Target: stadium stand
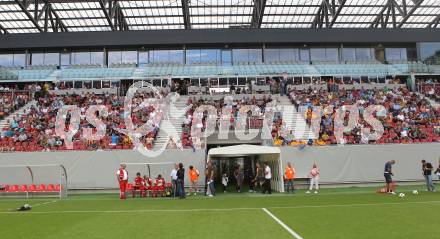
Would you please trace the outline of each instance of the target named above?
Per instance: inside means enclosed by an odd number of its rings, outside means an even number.
[[[74,78],[78,79],[85,78],[124,78],[133,76],[134,68],[125,68],[121,67],[113,68],[103,68],[75,66],[74,68],[65,69],[61,71],[60,77],[61,79],[66,78]]]
[[[440,142],[440,129],[439,125],[440,115],[440,109],[433,108],[428,100],[424,99],[420,94],[410,92],[405,88],[400,88],[396,90],[383,89],[365,90],[340,90],[336,92],[328,92],[325,90],[315,90],[311,89],[299,91],[291,91],[289,95],[293,103],[296,107],[305,106],[309,108],[303,117],[304,117],[310,125],[312,119],[317,117],[322,118],[319,134],[319,139],[302,142],[282,137],[280,134],[281,120],[278,121],[274,133],[276,134],[275,145],[296,145],[303,144],[324,145],[342,143],[337,141],[333,134],[334,120],[334,112],[323,112],[322,115],[313,115],[311,107],[316,106],[321,106],[324,108],[331,105],[338,108],[344,105],[356,104],[361,111],[372,104],[376,104],[383,105],[386,110],[382,112],[376,112],[376,116],[384,126],[385,130],[383,137],[377,141],[371,142],[361,136],[360,128],[367,124],[362,118],[354,130],[345,133],[346,139],[342,144],[391,143],[407,143],[436,142]]]
[[[2,131],[2,138],[0,142],[3,151],[29,151],[66,150],[64,140],[54,134],[56,111],[63,105],[76,105],[81,108],[81,120],[80,129],[73,139],[74,150],[94,150],[133,149],[128,137],[112,129],[117,128],[124,128],[124,120],[118,115],[123,115],[123,97],[108,93],[96,94],[88,92],[81,94],[64,94],[58,95],[53,92],[35,98],[36,104],[7,120]],[[294,116],[301,114],[297,111],[299,106],[321,106],[334,105],[335,107],[355,103],[364,108],[371,104],[383,104],[387,110],[380,115],[381,122],[385,125],[385,134],[383,138],[373,143],[412,143],[435,142],[440,141],[439,128],[439,109],[432,105],[430,101],[423,98],[423,94],[436,97],[438,93],[432,94],[432,86],[437,86],[432,80],[428,80],[418,85],[420,93],[411,92],[401,86],[392,88],[382,87],[373,83],[359,84],[354,82],[335,84],[339,87],[332,87],[324,82],[313,85],[290,85],[286,86],[290,91],[288,95],[292,103],[297,109]],[[181,136],[181,141],[184,148],[203,148],[203,142],[193,142],[190,134],[193,121],[191,116],[195,109],[202,104],[214,105],[219,113],[224,105],[232,107],[233,115],[230,120],[233,126],[239,108],[244,105],[257,104],[264,113],[265,105],[273,99],[279,102],[282,96],[271,98],[272,94],[253,95],[249,95],[257,85],[249,82],[245,87],[232,87],[232,91],[235,98],[231,105],[225,104],[222,93],[209,95],[194,95],[182,100],[187,99],[186,105],[193,105],[180,120],[181,124],[179,131]],[[329,145],[338,143],[331,132],[333,124],[327,120],[335,118],[331,113],[323,116],[319,136],[305,135],[303,139],[297,140],[286,138],[281,134],[282,122],[281,114],[276,114],[272,133],[275,145]],[[109,116],[102,119],[107,126],[106,135],[101,141],[87,141],[81,138],[81,132],[83,128],[92,127],[85,120],[85,113],[88,107],[94,104],[104,104],[109,111]],[[133,110],[132,115],[133,122],[138,125],[145,122],[155,129],[140,139],[147,148],[152,149],[157,139],[163,114],[155,115],[153,107]],[[29,101],[30,92],[12,94],[12,92],[2,92],[4,102],[13,104],[4,104],[4,117],[23,106]],[[346,134],[347,138],[346,144],[359,144],[366,143],[360,136],[360,129],[355,129],[350,133]],[[270,79],[263,82],[268,88],[271,93],[280,94],[280,81]],[[152,93],[140,93],[132,100],[136,107],[140,105],[147,99],[153,97]],[[246,128],[261,128],[262,117],[251,117]],[[168,142],[161,135],[159,144],[168,143],[167,148],[176,148],[176,142],[172,141]],[[305,115],[300,116],[310,125],[310,111]],[[57,88],[64,89],[65,85],[57,84]],[[205,125],[200,125],[203,131]],[[54,85],[48,88],[53,89]]]
[[[0,87],[0,120],[1,120],[7,117],[8,115],[24,106],[30,99],[30,92],[28,91],[17,91],[6,88]]]
[[[77,105],[81,110],[81,117],[80,128],[78,132],[73,138],[73,150],[80,150],[126,149],[132,149],[132,144],[127,136],[119,134],[114,128],[119,129],[125,128],[124,123],[124,103],[123,98],[115,95],[97,95],[93,94],[77,95],[56,95],[52,94],[37,98],[36,104],[21,114],[11,119],[3,130],[0,142],[3,151],[31,151],[54,150],[67,150],[63,140],[55,134],[55,120],[56,114],[59,108],[64,105]],[[153,111],[152,107],[144,107],[138,108],[144,100],[153,96],[147,93],[142,93],[136,95],[133,99],[133,105],[134,109],[131,116],[134,124],[146,124],[152,128],[145,136],[141,138],[141,142],[148,148],[152,148],[158,129],[162,115]],[[106,106],[108,110],[108,117],[103,117],[103,122],[106,126],[106,136],[99,141],[88,141],[80,137],[82,129],[90,126],[85,117],[85,114],[88,107],[96,104],[102,104]]]
[[[420,93],[423,94],[436,102],[440,102],[440,81],[438,78],[428,77],[430,78],[421,79],[418,81],[417,88]]]
[[[45,79],[49,77],[51,73],[55,70],[54,67],[48,66],[43,66],[39,67],[33,66],[35,67],[30,67],[25,69],[15,68],[0,68],[0,80],[34,80]]]
[[[49,80],[51,75],[55,71],[58,79],[105,78],[153,77],[163,76],[190,77],[215,76],[229,75],[246,76],[273,75],[279,75],[283,73],[291,75],[376,75],[374,76],[407,74],[412,72],[439,73],[437,67],[431,67],[420,62],[395,62],[392,64],[385,64],[375,61],[366,61],[326,62],[315,61],[310,64],[303,62],[276,61],[274,62],[258,63],[248,62],[238,62],[231,66],[226,66],[218,64],[212,64],[208,62],[197,64],[185,65],[178,63],[153,63],[149,64],[144,67],[136,68],[136,64],[111,64],[108,68],[98,65],[71,65],[58,70],[52,66],[30,67],[25,69],[17,68],[0,68],[0,79],[3,80],[45,79]]]

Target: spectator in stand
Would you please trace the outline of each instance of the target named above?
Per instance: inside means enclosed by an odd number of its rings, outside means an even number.
[[[422,165],[422,170],[425,180],[427,188],[427,191],[431,192],[435,192],[435,188],[432,179],[432,173],[433,167],[431,163],[426,161],[427,160],[423,160],[421,161]]]
[[[21,132],[18,137],[17,141],[21,142],[26,141],[28,137],[27,137],[26,133],[22,132]]]
[[[235,94],[236,93],[235,90],[235,86],[236,85],[232,84],[230,86],[230,92],[231,94]]]
[[[284,96],[285,93],[286,95],[287,80],[284,76],[280,81],[280,96]]]
[[[107,117],[100,117],[106,126],[107,130],[104,138],[100,140],[89,141],[80,137],[80,132],[73,137],[73,143],[74,149],[87,150],[99,150],[111,148],[123,149],[130,149],[132,144],[129,138],[125,135],[121,136],[111,130],[117,128],[121,129],[125,128],[123,110],[124,101],[122,97],[110,94],[102,95],[97,95],[88,93],[84,95],[56,95],[44,94],[36,97],[37,105],[27,110],[21,115],[11,120],[9,129],[3,129],[2,135],[7,136],[1,139],[0,144],[6,144],[8,141],[8,147],[16,151],[36,151],[61,150],[65,149],[64,142],[60,138],[55,136],[55,117],[59,108],[65,105],[77,105],[81,110],[79,132],[84,128],[92,126],[86,121],[85,115],[87,108],[91,105],[105,105],[109,113]],[[140,139],[147,147],[151,148],[158,131],[159,124],[164,113],[160,109],[156,110],[152,107],[139,107],[145,100],[155,96],[145,93],[139,93],[134,95],[132,118],[134,124],[139,125],[146,123],[152,128]],[[16,145],[9,146],[9,138],[13,138]],[[67,123],[70,119],[70,114],[66,118]],[[8,130],[12,131],[12,134]]]
[[[392,90],[388,89],[354,90],[348,90],[342,89],[336,92],[328,92],[324,90],[315,90],[311,89],[298,91],[293,89],[289,94],[293,104],[297,107],[304,106],[308,109],[304,116],[308,125],[312,124],[310,119],[314,117],[322,117],[320,130],[318,139],[313,140],[313,145],[324,145],[340,143],[348,144],[371,143],[404,143],[435,142],[440,141],[440,131],[439,127],[440,111],[432,107],[429,101],[417,94],[409,92],[405,87]],[[351,132],[344,132],[344,138],[337,142],[333,133],[333,128],[334,110],[347,104],[355,104],[360,110],[360,118],[358,126],[354,128]],[[361,136],[360,131],[361,127],[366,127],[371,128],[363,118],[362,111],[370,105],[383,105],[385,109],[376,113],[375,117],[381,122],[385,130],[383,137],[376,141],[371,141]],[[281,121],[275,121],[273,134],[275,138],[275,143],[285,145],[299,145],[298,141],[287,138],[281,140],[279,132],[281,128]],[[321,115],[312,116],[312,106],[320,106],[324,108],[330,106],[334,107],[332,111],[323,111]]]
[[[185,170],[182,163],[179,163],[179,166],[177,172],[177,184],[179,197],[180,199],[184,199],[185,198],[185,194],[184,183]]]
[[[173,138],[170,137],[168,142],[167,149],[176,149],[177,147],[176,143],[174,142]]]
[[[315,187],[315,192],[313,193],[317,194],[319,189],[319,182],[320,172],[318,167],[316,163],[314,163],[310,172],[310,183],[309,190],[305,193],[311,193],[314,185]]]
[[[114,146],[118,145],[119,141],[119,136],[117,136],[114,132],[111,137],[111,143],[110,145]]]

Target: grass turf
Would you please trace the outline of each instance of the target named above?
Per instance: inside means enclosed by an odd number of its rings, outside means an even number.
[[[65,239],[76,238],[185,238],[294,238],[261,208],[266,208],[290,228],[306,239],[321,238],[331,239],[350,238],[367,238],[371,239],[382,238],[419,238],[422,234],[425,239],[440,238],[433,229],[436,214],[440,209],[440,193],[426,193],[423,186],[409,186],[398,188],[406,194],[406,198],[400,198],[396,195],[375,194],[375,188],[355,188],[323,189],[318,195],[306,194],[302,189],[295,194],[275,194],[268,196],[248,193],[236,194],[226,194],[220,193],[214,199],[201,196],[193,196],[183,200],[167,198],[142,199],[138,198],[121,201],[114,194],[86,195],[73,195],[64,200],[48,199],[29,199],[29,203],[34,206],[31,211],[23,212],[12,211],[27,200],[19,199],[0,199],[0,216],[1,238],[61,238]],[[411,195],[413,189],[419,190],[420,195]]]

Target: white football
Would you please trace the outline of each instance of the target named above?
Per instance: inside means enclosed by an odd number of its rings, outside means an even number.
[[[415,195],[418,195],[420,193],[416,190],[414,190],[411,192]]]
[[[405,194],[404,193],[400,193],[399,196],[401,198],[405,197]]]

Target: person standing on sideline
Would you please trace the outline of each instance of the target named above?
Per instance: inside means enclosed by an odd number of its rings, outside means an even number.
[[[172,184],[173,190],[173,197],[177,197],[178,195],[177,178],[177,173],[179,166],[178,168],[178,164],[176,164],[175,163],[174,168],[171,172],[170,176]]]
[[[294,188],[294,184],[295,170],[292,166],[290,162],[289,162],[286,167],[284,176],[285,186],[285,190],[288,194],[291,190],[293,194],[294,192],[295,194]]]
[[[177,173],[177,180],[178,194],[180,199],[184,199],[185,198],[184,181],[185,170],[182,163],[179,163]]]
[[[198,184],[199,172],[199,171],[191,165],[190,167],[189,165],[189,172],[188,170],[190,181],[190,187],[188,195],[191,195],[192,190],[194,190],[194,197],[197,193]]]
[[[309,190],[305,193],[310,193],[312,191],[313,187],[314,184],[315,186],[315,192],[313,193],[317,194],[319,189],[319,182],[320,172],[318,166],[314,163],[310,172],[310,183]]]
[[[223,193],[226,193],[226,191],[229,180],[228,176],[226,172],[224,172],[222,176],[222,185]]]
[[[268,164],[268,163],[265,162],[263,165],[264,167],[264,178],[263,189],[262,193],[265,194],[267,191],[270,195],[272,193],[271,186],[271,179],[272,175],[271,174],[271,170]]]
[[[240,167],[240,165],[237,165],[234,171],[234,176],[236,180],[236,190],[239,194],[241,191],[244,177]]]
[[[214,167],[212,163],[212,161],[208,161],[207,166],[205,170],[206,182],[207,188],[206,195],[210,197],[213,197],[215,194],[214,174]]]
[[[117,170],[116,175],[119,184],[120,190],[120,199],[126,199],[126,190],[128,179],[128,173],[126,170],[126,165],[124,164],[120,164],[120,169]]]
[[[392,172],[392,165],[396,164],[395,163],[395,160],[390,160],[392,161],[388,161],[385,165],[384,171],[384,175],[386,183],[386,189],[387,193],[394,194],[396,194],[395,193],[391,186],[392,180],[392,176],[394,176],[394,174]]]
[[[427,160],[422,160],[422,171],[426,182],[427,188],[427,190],[431,192],[435,192],[435,188],[432,179],[432,173],[433,167],[431,163],[426,161]]]
[[[440,182],[440,156],[439,159],[438,167],[435,172],[437,175]]]
[[[264,180],[264,174],[263,170],[258,162],[256,164],[256,171],[254,180],[253,180],[255,192],[257,191],[257,188],[261,189],[262,183]]]

